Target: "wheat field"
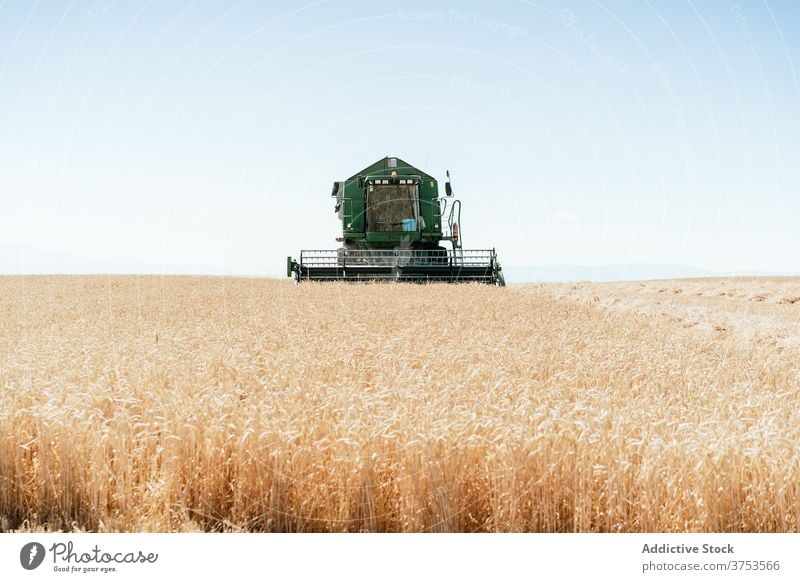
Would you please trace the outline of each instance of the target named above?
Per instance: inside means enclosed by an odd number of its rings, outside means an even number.
[[[763,532],[800,530],[800,279],[719,279],[607,284],[518,285],[502,289],[482,286],[301,284],[263,279],[180,277],[6,277],[0,284],[0,530],[139,531],[308,531]]]

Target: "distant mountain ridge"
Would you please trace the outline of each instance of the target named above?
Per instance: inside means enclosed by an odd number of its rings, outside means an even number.
[[[714,276],[713,272],[687,265],[666,265],[639,263],[632,264],[611,264],[595,266],[581,265],[537,265],[516,267],[512,266],[502,268],[509,283],[518,282],[531,282],[610,281],[627,281],[657,279],[668,279],[692,277],[707,277]]]
[[[71,254],[29,246],[20,246],[0,245],[0,274],[10,275],[37,274],[154,274],[218,275],[227,274],[224,268],[201,265],[186,265],[154,264],[126,257],[112,257],[105,259],[85,259]]]
[[[689,265],[656,264],[642,263],[622,263],[595,266],[579,265],[555,265],[503,266],[507,283],[542,282],[563,282],[586,281],[597,282],[628,281],[739,276],[769,276],[794,275],[794,273],[771,271],[739,271],[717,272]]]
[[[169,264],[151,263],[126,257],[113,257],[105,259],[86,259],[67,253],[29,246],[0,245],[0,275],[69,274],[202,275],[281,276],[280,266],[271,265],[254,273],[239,272],[220,266],[193,264]],[[508,283],[589,281],[596,282],[649,280],[705,277],[791,275],[796,273],[756,271],[716,272],[688,265],[653,264],[645,263],[620,263],[596,266],[580,265],[550,265],[504,266],[503,270]]]

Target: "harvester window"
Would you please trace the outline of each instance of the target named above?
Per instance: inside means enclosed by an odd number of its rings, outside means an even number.
[[[405,184],[391,183],[387,180],[374,180],[368,189],[367,198],[367,230],[374,232],[385,232],[417,230],[418,221],[417,184],[409,180]]]

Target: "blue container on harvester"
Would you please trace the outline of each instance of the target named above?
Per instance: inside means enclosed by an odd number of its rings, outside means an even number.
[[[410,219],[403,219],[401,224],[402,232],[411,232],[416,231],[416,220],[412,218]]]

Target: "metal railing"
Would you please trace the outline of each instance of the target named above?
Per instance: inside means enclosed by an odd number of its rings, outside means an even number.
[[[300,266],[310,268],[340,268],[364,266],[404,267],[411,266],[444,266],[490,268],[496,263],[497,257],[494,249],[466,250],[459,249],[457,253],[452,250],[413,250],[407,249],[373,250],[337,249],[335,250],[302,250],[300,254]]]

